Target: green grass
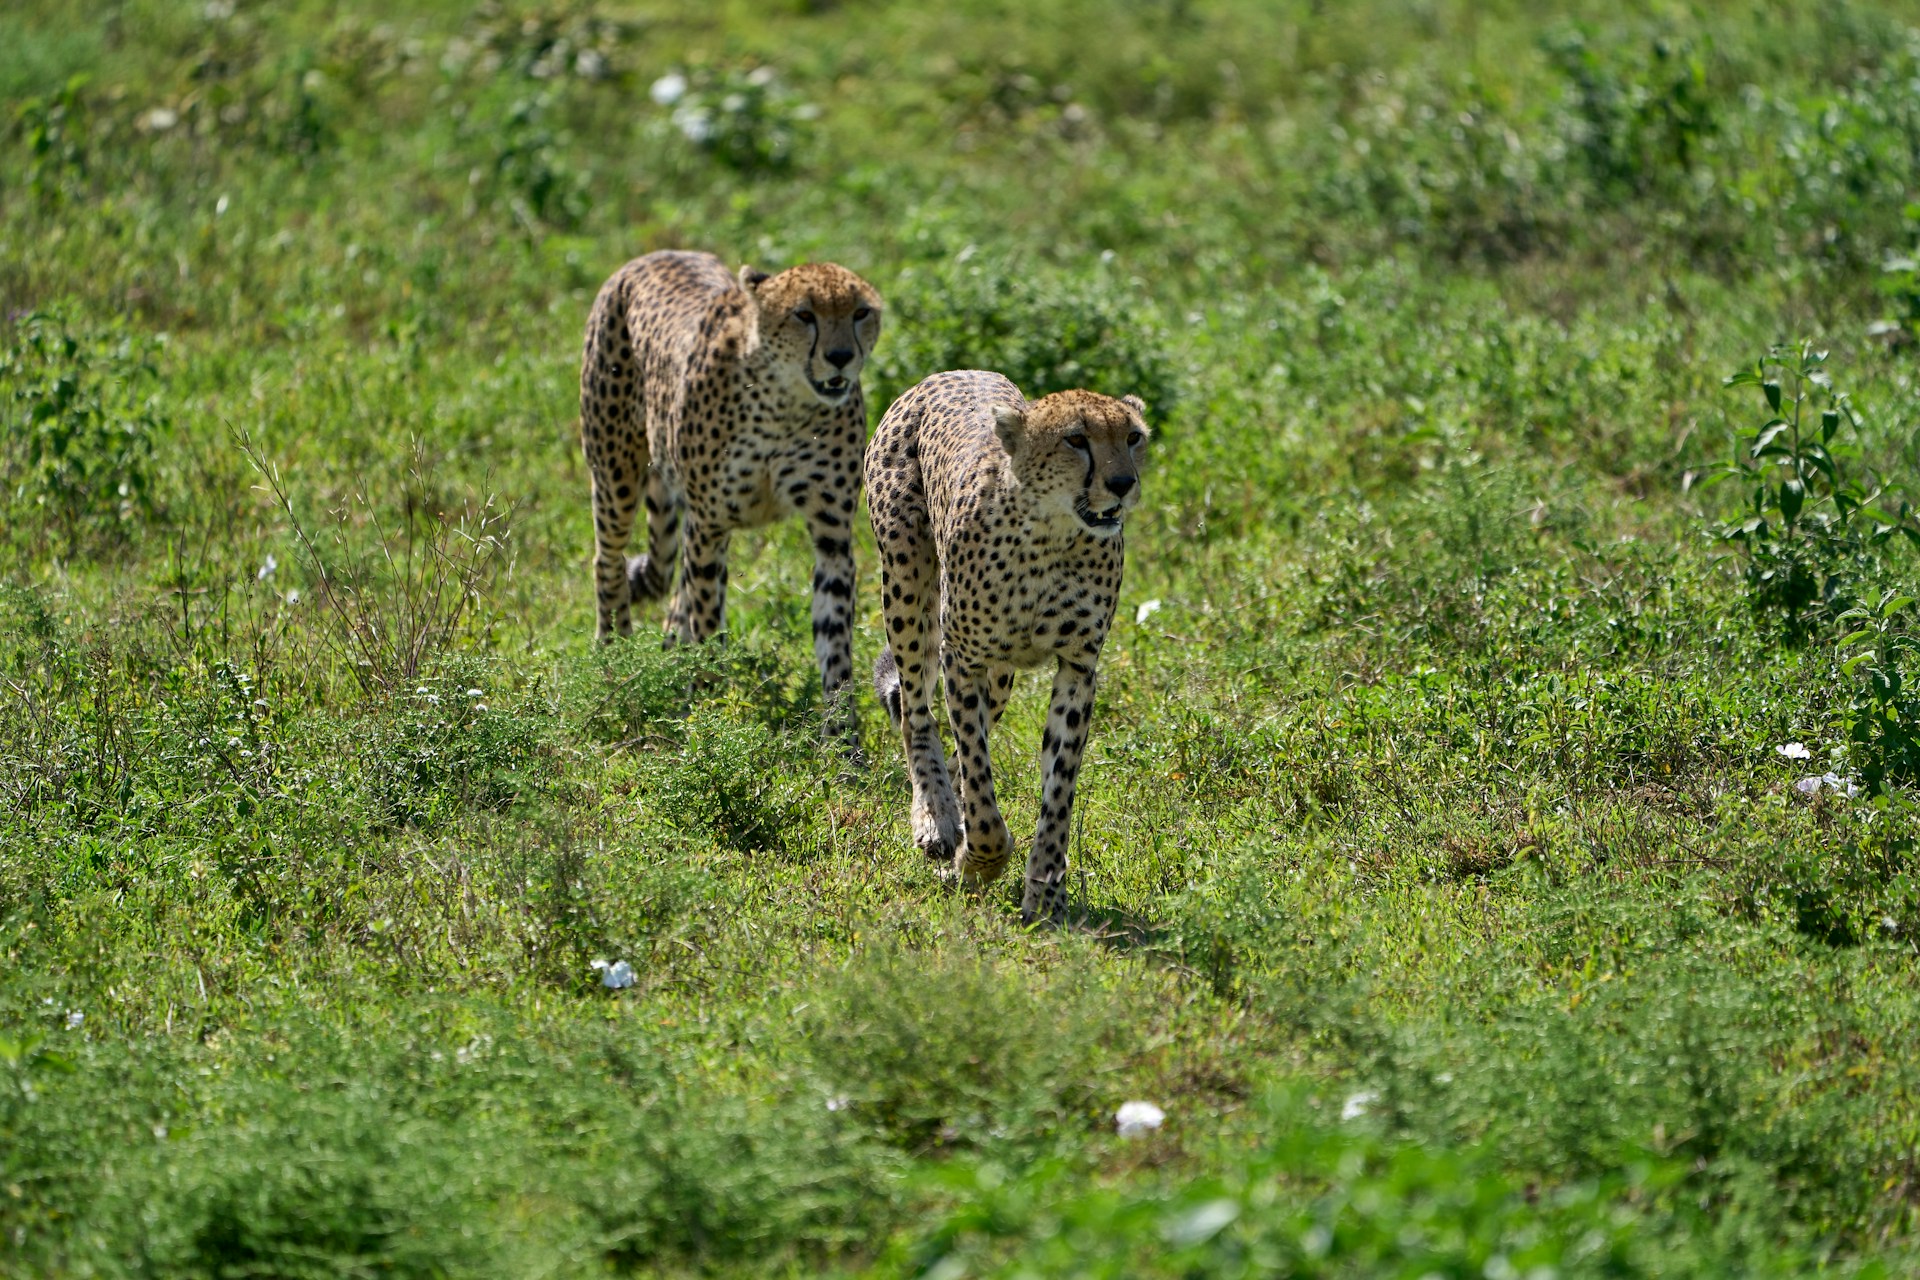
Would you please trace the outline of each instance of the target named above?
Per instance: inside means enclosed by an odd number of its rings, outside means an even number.
[[[0,1276],[696,1275],[1439,1276],[1905,1275],[1920,1261],[1920,891],[1914,610],[1873,605],[1920,585],[1920,556],[1872,522],[1714,538],[1751,512],[1747,493],[1696,484],[1765,428],[1762,395],[1721,383],[1781,342],[1812,340],[1861,416],[1833,442],[1848,481],[1920,474],[1908,277],[1920,227],[1920,31],[1899,3],[1591,5],[1181,3],[418,6],[26,2],[0,26]],[[1147,398],[1156,433],[1075,817],[1073,930],[1022,931],[1013,888],[959,899],[912,852],[903,765],[866,693],[864,768],[821,748],[799,527],[736,537],[725,648],[593,647],[586,481],[574,429],[578,338],[593,291],[628,256],[681,245],[772,268],[818,256],[861,270],[889,301],[870,401],[947,366],[1001,367],[1033,394],[1073,383]],[[1043,697],[1028,676],[998,735],[1003,804],[1029,829]],[[1785,618],[1758,577],[1786,537],[1827,593]],[[684,73],[718,141],[696,146],[649,86]],[[881,642],[869,539],[855,644],[864,662]],[[1158,1133],[1120,1138],[1112,1113],[1133,1098],[1165,1108]],[[1869,785],[1855,798],[1794,785],[1827,770]],[[635,985],[606,990],[594,963],[625,960]]]

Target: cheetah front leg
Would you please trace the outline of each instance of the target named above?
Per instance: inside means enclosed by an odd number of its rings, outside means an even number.
[[[1027,865],[1022,904],[1022,922],[1045,921],[1058,924],[1064,920],[1067,906],[1067,859],[1076,779],[1089,729],[1095,691],[1095,671],[1092,665],[1079,665],[1062,658],[1056,673],[1042,746],[1040,814]]]
[[[989,733],[992,716],[989,673],[967,669],[951,653],[942,653],[946,700],[958,760],[965,829],[963,845],[955,860],[955,869],[964,884],[979,888],[998,878],[1005,870],[1010,854],[1010,837],[996,800],[989,750]]]
[[[816,557],[812,586],[812,628],[815,656],[822,683],[824,714],[823,731],[828,738],[838,737],[857,748],[858,720],[851,685],[852,669],[851,632],[855,579],[849,523],[852,501],[832,492],[821,494],[805,515]]]

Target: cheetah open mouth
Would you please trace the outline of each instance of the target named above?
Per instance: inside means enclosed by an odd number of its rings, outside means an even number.
[[[810,383],[818,396],[827,401],[837,401],[846,397],[852,388],[852,381],[843,375],[836,375],[824,382],[809,378]]]
[[[1117,505],[1105,512],[1096,512],[1082,499],[1075,504],[1075,512],[1089,528],[1099,533],[1106,534],[1118,531],[1122,526],[1125,512],[1121,506]]]

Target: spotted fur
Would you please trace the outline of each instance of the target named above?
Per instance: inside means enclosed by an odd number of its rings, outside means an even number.
[[[1065,913],[1069,818],[1094,700],[1096,667],[1122,581],[1124,517],[1139,501],[1139,471],[1147,434],[1140,400],[1064,391],[1029,404],[1011,382],[995,372],[937,373],[892,404],[866,451],[869,505],[882,565],[887,645],[876,666],[876,689],[902,737],[913,786],[911,821],[915,843],[928,858],[951,865],[965,883],[983,885],[1004,873],[1012,843],[995,798],[988,739],[1004,708],[1016,669],[1057,663],[1041,749],[1041,812],[1026,865],[1022,919],[1059,921]],[[931,703],[937,665],[956,749],[965,820],[956,801]]]
[[[680,568],[664,624],[670,636],[703,641],[723,629],[730,533],[797,513],[807,522],[815,553],[812,612],[815,655],[830,707],[851,678],[852,520],[859,489],[866,418],[859,374],[880,332],[881,299],[861,277],[832,263],[808,264],[771,276],[744,266],[736,278],[711,254],[660,251],[628,262],[603,285],[588,319],[581,377],[581,430],[591,479],[595,537],[594,573],[600,642],[632,633],[631,602],[663,596]],[[627,559],[638,506],[644,498],[648,527],[646,552]]]

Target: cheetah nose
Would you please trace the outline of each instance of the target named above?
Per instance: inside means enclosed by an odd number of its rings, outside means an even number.
[[[829,351],[824,358],[837,369],[844,370],[854,357],[854,352],[845,348]]]
[[[1117,497],[1123,497],[1134,488],[1137,481],[1135,475],[1126,474],[1107,478],[1104,486]]]

